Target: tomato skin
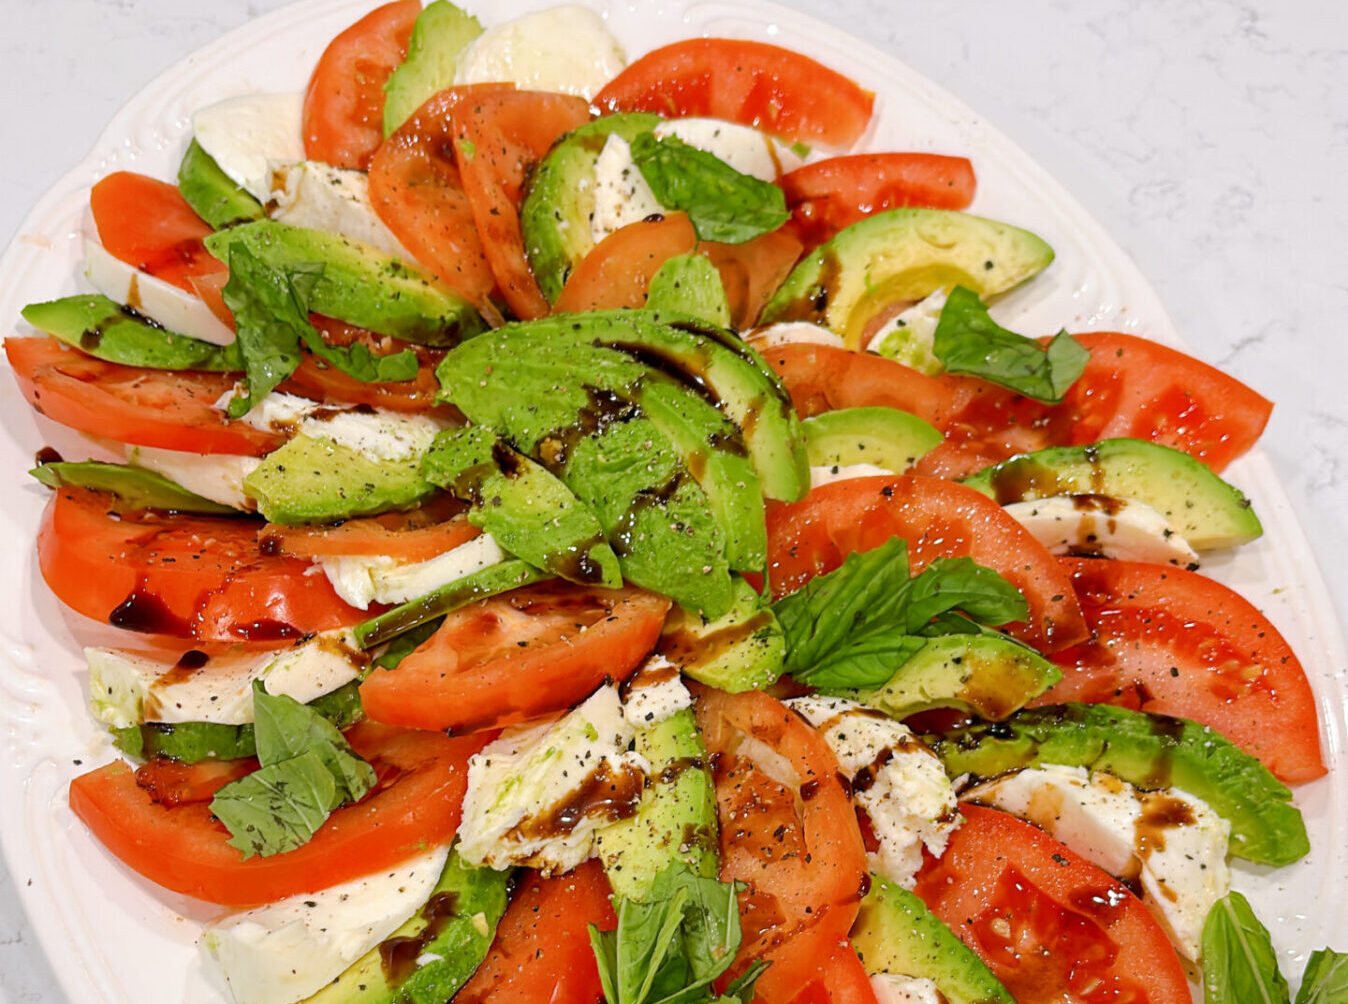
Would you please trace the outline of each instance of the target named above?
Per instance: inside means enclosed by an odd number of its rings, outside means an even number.
[[[843,938],[828,951],[827,946],[807,952],[811,958],[820,960],[817,965],[818,976],[794,997],[790,999],[790,1004],[876,1004],[877,997],[864,966],[848,940]],[[783,948],[782,952],[805,950],[793,942]]]
[[[227,842],[230,833],[210,813],[209,802],[199,801],[168,807],[156,803],[137,783],[132,769],[121,760],[75,778],[70,785],[70,807],[107,849],[129,867],[167,889],[224,906],[250,906],[322,889],[394,866],[434,845],[448,842],[457,830],[469,759],[491,736],[455,737],[391,728],[366,722],[346,733],[354,750],[373,765],[381,779],[374,792],[360,802],[337,810],[307,844],[286,853],[247,859]]]
[[[346,374],[306,352],[281,389],[322,401],[362,405],[405,413],[426,413],[437,409],[435,398],[440,388],[433,371],[445,352],[375,334],[333,319],[311,314],[309,319],[327,344],[345,347],[359,342],[376,355],[394,354],[401,351],[412,351],[417,357],[419,368],[414,380],[393,382],[366,382]],[[453,414],[453,409],[441,408],[442,413]]]
[[[810,344],[785,344],[763,351],[764,359],[782,379],[800,416],[806,417],[837,409],[874,406],[894,407],[910,412],[938,427],[954,405],[953,393],[942,382],[887,358],[828,345]]]
[[[798,238],[783,228],[739,244],[703,241],[698,248],[718,269],[730,308],[732,323],[737,330],[744,330],[755,324],[763,309],[799,259],[804,248]]]
[[[1276,628],[1249,602],[1229,588],[1203,575],[1168,566],[1137,562],[1061,558],[1062,566],[1068,570],[1092,634],[1088,643],[1053,654],[1065,677],[1033,703],[1098,702],[1194,720],[1213,728],[1261,760],[1282,781],[1293,784],[1312,780],[1327,773],[1319,748],[1319,726],[1314,697],[1300,661]]]
[[[384,86],[394,69],[404,61],[414,24],[421,10],[420,0],[395,0],[372,11],[336,36],[328,45],[316,65],[306,88],[303,110],[303,135],[306,157],[345,169],[368,170],[371,158],[383,139]]]
[[[607,678],[623,681],[655,646],[670,602],[666,598],[630,587],[619,590],[591,589],[553,580],[524,588],[465,607],[448,615],[438,631],[392,670],[376,670],[360,685],[362,704],[370,719],[416,728],[465,732],[517,723],[579,703]]]
[[[1135,1004],[1187,1004],[1191,999],[1184,968],[1162,929],[1145,906],[1127,888],[1037,828],[1005,813],[973,805],[962,805],[965,822],[955,831],[943,856],[923,866],[914,891],[981,958],[1020,1004],[1131,1002]]]
[[[220,271],[221,263],[206,250],[203,240],[213,229],[194,212],[175,186],[151,177],[131,172],[114,172],[96,183],[91,190],[90,201],[93,218],[103,247],[116,258],[190,293],[196,293],[189,277]]]
[[[935,558],[968,556],[1000,573],[1026,596],[1030,610],[1028,623],[1010,626],[1010,633],[1044,651],[1054,651],[1084,641],[1089,634],[1065,570],[1029,533],[997,504],[960,484],[917,475],[894,475],[845,480],[817,487],[802,501],[768,508],[769,576],[775,598],[794,592],[814,577],[837,568],[848,554],[877,547],[895,535],[907,539],[911,573],[916,574]]]
[[[283,526],[269,523],[260,536],[264,549],[274,548],[291,557],[311,559],[320,557],[385,555],[407,563],[426,561],[468,542],[482,533],[460,513],[438,522],[421,525],[420,515],[430,506],[408,513],[388,513],[377,516],[351,519],[332,527]],[[439,508],[426,518],[433,518],[462,506]]]
[[[787,140],[841,147],[850,145],[864,132],[872,112],[874,95],[844,76],[803,55],[766,43],[718,38],[684,40],[654,50],[628,66],[598,93],[593,104],[609,111],[649,111],[668,117],[710,116],[749,125]]]
[[[38,536],[38,564],[49,587],[63,603],[87,617],[139,631],[209,641],[276,641],[357,623],[369,615],[343,603],[324,578],[309,575],[310,562],[260,553],[258,532],[263,524],[245,519],[149,514],[119,518],[107,514],[106,497],[84,489],[68,488],[56,492],[48,506]]]

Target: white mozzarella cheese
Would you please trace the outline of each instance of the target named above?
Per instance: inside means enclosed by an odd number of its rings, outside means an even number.
[[[254,510],[256,506],[243,487],[243,481],[261,462],[258,457],[227,454],[200,454],[140,446],[128,446],[125,451],[128,463],[160,474],[184,488],[207,499],[242,510]]]
[[[1097,495],[1055,497],[1007,504],[1004,508],[1053,554],[1089,553],[1117,559],[1172,564],[1182,567],[1197,567],[1199,555],[1161,512],[1141,501],[1109,498]]]
[[[955,793],[940,761],[903,724],[853,701],[810,695],[785,702],[814,726],[833,750],[845,775],[852,781],[853,801],[867,813],[880,848],[870,855],[872,871],[910,890],[922,861],[922,847],[938,858],[960,821]]]
[[[291,1004],[318,991],[396,930],[428,900],[445,866],[449,848],[440,846],[392,869],[313,893],[302,894],[210,923],[202,935],[201,946],[208,963],[217,966],[236,1004]]]
[[[810,466],[811,489],[837,481],[880,475],[898,473],[867,463],[858,464],[823,466]]]
[[[1146,793],[1107,773],[1088,774],[1082,767],[1046,765],[985,782],[965,792],[963,796],[1032,821],[1084,857],[1118,878],[1140,881],[1144,899],[1183,955],[1192,960],[1198,959],[1203,924],[1212,905],[1229,891],[1230,873],[1225,861],[1231,825],[1199,798],[1175,788]]]
[[[275,167],[272,172],[267,210],[271,219],[294,226],[339,234],[372,246],[388,254],[409,260],[413,258],[374,211],[369,198],[367,174],[359,171],[341,169],[313,161],[302,162]]]
[[[348,604],[364,610],[372,603],[397,604],[425,595],[442,586],[504,560],[505,554],[491,534],[483,533],[459,546],[425,561],[404,563],[383,555],[323,557],[317,560],[335,591]]]
[[[487,29],[467,47],[460,60],[455,83],[461,84],[512,82],[522,89],[562,92],[590,99],[627,64],[625,52],[597,12],[579,5],[564,5],[533,12]]]
[[[196,141],[229,178],[261,202],[266,202],[271,192],[271,174],[273,165],[303,161],[302,116],[303,95],[296,93],[257,93],[228,99],[198,110],[191,119]]]
[[[403,461],[425,452],[438,432],[447,427],[445,423],[424,415],[404,414],[378,410],[337,409],[297,396],[273,391],[240,420],[260,430],[326,439],[358,452],[375,461]],[[223,399],[215,405],[223,408],[228,401]]]
[[[841,336],[824,327],[802,321],[793,321],[774,324],[755,329],[746,335],[746,340],[760,352],[776,346],[795,344],[819,344],[844,349],[845,343]]]
[[[674,136],[688,144],[713,155],[743,174],[771,182],[801,164],[802,160],[795,152],[755,128],[714,118],[688,117],[661,122],[652,131],[657,138]]]
[[[941,994],[936,984],[931,979],[884,973],[879,973],[870,976],[870,982],[878,1004],[945,1004],[947,999]]]
[[[867,344],[867,350],[890,358],[928,375],[936,376],[943,372],[944,366],[935,356],[932,350],[936,328],[947,299],[946,290],[940,289],[912,305],[884,323],[872,336]]]
[[[238,650],[212,657],[195,669],[143,655],[104,648],[85,648],[90,675],[91,703],[94,716],[115,729],[148,722],[176,723],[197,722],[237,725],[253,722],[252,684],[261,678],[268,693],[288,696],[304,704],[356,680],[368,662],[348,630],[338,630],[311,636],[278,653]]]
[[[201,299],[165,281],[122,262],[93,240],[85,239],[85,274],[96,290],[111,299],[134,310],[158,324],[171,333],[223,346],[232,343],[235,338],[234,331],[221,321]]]
[[[648,728],[671,717],[678,712],[692,706],[691,694],[683,683],[677,666],[662,655],[654,654],[647,659],[622,687],[624,718],[636,729]]]
[[[624,715],[617,688],[605,685],[570,713],[535,724],[510,728],[470,760],[459,834],[459,853],[467,863],[502,869],[515,865],[529,865],[550,874],[567,871],[591,856],[595,832],[616,819],[635,811],[650,766],[642,756],[628,749],[636,733]]]
[[[596,244],[623,227],[664,211],[633,160],[629,143],[615,132],[609,135],[596,161],[594,188],[594,209],[591,221],[591,237]]]

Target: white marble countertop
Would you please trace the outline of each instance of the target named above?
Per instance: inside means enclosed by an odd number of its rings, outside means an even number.
[[[1348,186],[1348,14],[1323,0],[1145,3],[1138,0],[963,0],[939,5],[903,0],[787,0],[791,5],[866,37],[947,88],[1006,132],[1070,189],[1141,266],[1196,354],[1230,371],[1278,403],[1263,442],[1311,538],[1343,624],[1348,621],[1348,394],[1340,384],[1348,370],[1348,267]],[[280,0],[67,0],[45,4],[0,0],[0,88],[6,95],[6,156],[0,164],[0,241],[11,238],[32,202],[80,158],[119,106],[172,62],[248,18],[281,5]],[[13,878],[0,869],[0,1002],[62,1000],[16,898]]]

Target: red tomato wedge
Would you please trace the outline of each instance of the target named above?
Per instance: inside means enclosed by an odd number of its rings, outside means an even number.
[[[782,228],[740,244],[702,242],[698,248],[718,269],[730,308],[732,323],[739,331],[750,327],[756,322],[764,307],[795,265],[803,250],[801,242],[792,234]]]
[[[1011,626],[1013,635],[1044,651],[1054,651],[1086,640],[1088,631],[1065,568],[995,502],[960,484],[916,475],[896,475],[844,480],[815,488],[803,501],[770,507],[767,519],[770,581],[776,598],[795,591],[815,576],[837,568],[848,554],[875,548],[895,535],[906,539],[913,575],[936,558],[968,556],[1001,574],[1021,591],[1029,602],[1029,622]]]
[[[164,888],[218,904],[236,906],[260,904],[322,889],[391,867],[433,846],[448,842],[457,830],[469,759],[491,736],[455,737],[362,723],[346,734],[354,750],[374,766],[380,780],[373,792],[356,804],[337,809],[307,844],[286,853],[247,859],[227,842],[231,834],[210,813],[209,802],[195,802],[169,807],[156,803],[148,792],[137,786],[135,774],[124,761],[110,764],[74,779],[70,791],[70,806],[108,850],[129,867]]]
[[[131,172],[114,172],[93,185],[90,196],[91,209],[101,244],[110,254],[124,262],[191,293],[195,291],[189,277],[219,271],[222,267],[220,261],[208,253],[202,241],[213,229],[194,212],[175,186],[151,177]]]
[[[920,153],[875,153],[844,156],[813,162],[783,175],[778,181],[792,210],[794,230],[810,251],[843,229],[872,214],[893,208],[918,207],[953,210],[967,209],[973,198],[976,185],[973,167],[967,158]]]
[[[979,955],[1019,1004],[1187,1004],[1191,999],[1184,969],[1163,931],[1143,903],[1123,885],[1034,826],[995,810],[964,804],[965,822],[955,831],[943,856],[920,871],[914,892]]]
[[[790,1004],[876,1004],[877,996],[870,982],[870,978],[850,941],[844,938],[836,943],[829,952],[824,945],[819,950],[809,949],[810,957],[816,961],[817,976],[790,1000]],[[778,951],[782,954],[808,950],[791,942]]]
[[[348,375],[307,353],[281,389],[323,401],[356,404],[405,413],[424,413],[437,408],[435,398],[440,387],[433,373],[444,352],[378,335],[320,315],[310,315],[310,320],[327,344],[346,347],[359,342],[379,356],[410,349],[417,357],[420,368],[414,380],[395,382],[367,382]]]
[[[1229,588],[1198,573],[1149,563],[1065,558],[1059,560],[1069,572],[1091,632],[1090,642],[1053,654],[1065,677],[1034,703],[1099,702],[1194,720],[1213,728],[1261,760],[1281,781],[1298,784],[1326,774],[1319,746],[1319,726],[1313,694],[1301,664],[1279,632],[1253,605]]]
[[[263,555],[258,547],[261,523],[240,519],[147,513],[119,518],[107,513],[106,496],[83,489],[63,489],[52,495],[38,537],[38,558],[44,580],[61,601],[85,616],[135,631],[209,641],[278,641],[360,622],[368,615],[342,602],[324,577],[310,575],[311,563],[277,555]]]
[[[307,84],[303,109],[303,136],[306,157],[342,168],[367,171],[372,155],[383,139],[384,86],[392,72],[404,61],[413,27],[422,8],[419,0],[396,0],[375,9],[336,36],[322,54]]]
[[[453,109],[454,147],[460,175],[492,274],[505,301],[518,319],[533,319],[548,315],[550,308],[530,270],[525,254],[519,215],[525,182],[534,165],[540,161],[559,137],[589,120],[589,107],[585,99],[563,94],[499,89],[458,105]]]
[[[553,308],[556,313],[577,313],[585,311],[642,307],[646,302],[651,279],[663,264],[671,258],[694,251],[697,246],[696,234],[687,213],[673,212],[660,217],[636,222],[620,228],[600,241],[581,261],[571,273]]]
[[[284,438],[229,419],[213,404],[235,384],[233,378],[223,374],[145,369],[106,362],[67,347],[53,338],[8,338],[4,342],[5,351],[23,395],[39,413],[74,430],[124,443],[198,453],[264,454],[280,445]]]
[[[610,111],[649,111],[668,117],[708,116],[749,125],[784,139],[837,147],[848,147],[863,133],[870,119],[875,96],[844,76],[803,55],[766,43],[720,38],[700,38],[677,42],[650,52],[627,67],[597,94],[594,105]]]
[[[362,703],[370,719],[417,728],[465,732],[513,724],[572,706],[587,697],[605,678],[625,680],[656,644],[670,603],[665,597],[632,588],[616,590],[594,589],[556,581],[537,584],[477,603],[449,614],[437,632],[392,670],[376,669],[360,687]]]
[[[259,538],[262,551],[272,551],[298,558],[383,555],[405,562],[419,562],[428,560],[455,548],[480,535],[481,531],[460,514],[449,517],[440,522],[422,522],[445,514],[446,507],[423,507],[408,513],[388,513],[377,516],[351,519],[334,527],[282,526],[269,523]],[[463,505],[452,504],[452,510],[461,510]]]
[[[564,875],[544,879],[534,872],[525,872],[516,885],[512,899],[499,924],[492,947],[483,963],[453,999],[456,1004],[596,1004],[604,999],[587,925],[593,924],[603,931],[612,931],[617,921],[609,901],[610,886],[599,863],[590,859]]]

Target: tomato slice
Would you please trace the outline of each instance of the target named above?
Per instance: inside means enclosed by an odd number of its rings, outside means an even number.
[[[375,9],[336,36],[323,52],[307,84],[303,109],[303,135],[306,157],[342,168],[367,171],[372,155],[383,139],[384,86],[394,69],[404,61],[415,21],[421,10],[420,0],[396,0]]]
[[[935,558],[968,556],[999,573],[1023,593],[1029,605],[1029,621],[1011,627],[1011,634],[1045,651],[1054,651],[1084,641],[1089,634],[1065,569],[1012,517],[995,502],[960,484],[916,475],[893,475],[845,480],[817,487],[801,502],[771,507],[768,514],[769,573],[775,597],[794,592],[815,576],[835,569],[849,553],[870,550],[894,536],[905,538],[914,575]]]
[[[496,937],[487,958],[453,999],[455,1004],[596,1004],[604,998],[587,926],[592,923],[604,932],[616,928],[616,919],[609,901],[610,886],[598,861],[589,859],[571,872],[549,879],[527,871],[516,884],[512,899],[497,928]]]
[[[307,844],[286,853],[247,859],[227,842],[230,833],[211,814],[208,802],[193,802],[170,807],[156,803],[149,793],[138,786],[132,768],[120,761],[75,778],[70,789],[70,806],[108,850],[133,870],[167,889],[222,905],[241,906],[259,904],[322,889],[388,868],[452,838],[458,827],[469,759],[491,736],[453,737],[362,722],[346,734],[354,750],[374,766],[380,780],[373,792],[356,804],[338,809]]]
[[[519,216],[527,175],[558,138],[589,120],[588,103],[582,98],[562,94],[498,89],[457,105],[453,113],[456,161],[490,268],[505,301],[518,319],[532,319],[548,315],[550,307],[527,264]]]
[[[260,763],[253,757],[230,760],[203,760],[190,765],[160,756],[156,756],[135,769],[135,780],[138,787],[144,790],[155,803],[171,808],[183,804],[209,802],[221,787],[257,769]]]
[[[670,603],[666,598],[634,588],[606,590],[553,581],[513,591],[450,613],[436,633],[392,670],[375,670],[360,687],[365,713],[374,720],[418,728],[464,732],[520,722],[579,703],[607,678],[624,680],[655,645]]]
[[[206,250],[203,240],[213,229],[194,212],[175,186],[151,177],[131,172],[115,172],[95,183],[90,194],[91,210],[101,243],[110,254],[124,262],[191,293],[195,292],[189,277],[221,270],[221,263]]]
[[[434,502],[407,513],[387,513],[376,516],[351,519],[332,527],[287,526],[268,524],[259,538],[263,552],[272,551],[298,558],[383,555],[403,562],[426,561],[455,548],[480,535],[481,530],[471,524],[461,512],[463,504],[451,499],[446,503]]]
[[[771,44],[734,39],[701,38],[682,41],[656,49],[629,65],[594,97],[596,106],[612,111],[647,111],[670,117],[709,116],[752,126],[784,139],[844,147],[854,143],[869,123],[875,96],[844,76],[803,55]]]
[[[409,349],[417,356],[419,365],[417,376],[413,380],[394,382],[370,382],[357,379],[306,353],[282,389],[323,401],[362,405],[405,413],[425,413],[438,408],[435,398],[440,388],[433,371],[445,352],[375,334],[320,315],[310,315],[310,319],[327,344],[345,347],[360,342],[377,355],[386,355]],[[454,410],[445,408],[447,415]]]
[[[1143,903],[1124,886],[1034,826],[995,810],[964,804],[965,822],[955,831],[941,859],[927,863],[918,876],[915,893],[979,955],[1019,1004],[1125,1004],[1187,1004],[1191,999],[1184,969],[1164,932]]]
[[[39,566],[49,587],[63,603],[85,616],[131,630],[210,641],[274,641],[353,624],[369,615],[342,602],[324,577],[309,574],[312,563],[277,555],[262,555],[259,546],[260,521],[148,513],[116,517],[107,512],[106,495],[72,487],[56,492],[48,506],[38,537]]]
[[[744,330],[756,323],[764,307],[787,277],[801,255],[803,247],[799,239],[783,228],[739,244],[704,242],[698,248],[718,269],[730,308],[732,323],[738,330]]]
[[[557,313],[577,313],[586,311],[642,307],[646,302],[651,278],[668,259],[695,251],[697,238],[689,217],[683,212],[672,212],[624,226],[606,237],[587,254],[571,273],[553,308]]]
[[[142,369],[101,361],[46,337],[23,338],[9,337],[4,342],[5,351],[23,395],[39,413],[74,430],[120,442],[189,452],[263,455],[281,444],[283,437],[226,419],[225,413],[213,404],[235,384],[232,377],[221,374]]]
[[[1281,634],[1252,604],[1224,585],[1202,575],[1168,566],[1137,562],[1060,558],[1069,573],[1091,632],[1090,642],[1054,654],[1053,659],[1063,668],[1064,678],[1034,703],[1099,702],[1194,720],[1213,728],[1261,760],[1282,781],[1299,784],[1326,774],[1319,746],[1319,726],[1313,693],[1301,664]]]
[[[790,1000],[790,1004],[877,1004],[877,996],[862,962],[848,940],[844,938],[830,948],[799,945],[794,941],[778,950],[782,954],[793,952],[807,952],[810,958],[817,960],[816,967],[818,975]]]

